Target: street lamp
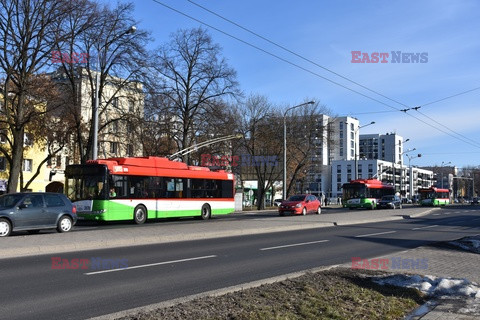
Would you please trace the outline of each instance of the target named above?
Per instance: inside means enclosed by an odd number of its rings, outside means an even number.
[[[401,161],[400,162],[400,196],[402,196],[403,184],[403,155],[416,150],[416,148],[412,148],[414,149],[409,149],[401,153],[400,156]],[[410,139],[408,139],[404,141],[406,142]],[[408,155],[407,156],[408,158]]]
[[[99,112],[99,101],[100,97],[99,96],[100,74],[100,59],[99,55],[100,51],[98,51],[96,64],[97,64],[96,76],[95,95],[95,102],[93,112],[93,138],[92,159],[95,160],[98,158],[98,134]],[[119,38],[127,34],[133,33],[137,30],[135,26],[131,26],[129,29],[119,36]]]
[[[443,190],[444,186],[444,176],[443,167],[452,163],[450,161],[448,162],[443,162],[442,160],[440,171],[441,169],[441,187]]]
[[[355,180],[359,179],[358,178],[358,172],[357,157],[358,159],[357,150],[357,133],[361,127],[362,128],[363,128],[367,126],[375,124],[375,122],[373,121],[363,126],[358,126],[354,131],[354,158],[355,176]]]
[[[410,198],[412,198],[413,190],[413,171],[410,163],[412,159],[418,158],[422,156],[421,154],[417,154],[416,156],[412,156],[406,155],[409,160],[409,172],[410,176],[409,183],[410,184],[409,187]],[[413,151],[412,149],[411,151]]]
[[[308,105],[311,105],[315,103],[314,101],[310,101],[305,103],[294,106],[291,107],[286,109],[283,115],[284,138],[283,149],[283,194],[282,196],[284,200],[286,200],[287,192],[286,186],[287,174],[287,167],[286,163],[287,155],[286,146],[287,148],[286,127],[286,116],[288,112],[289,111],[296,108]]]

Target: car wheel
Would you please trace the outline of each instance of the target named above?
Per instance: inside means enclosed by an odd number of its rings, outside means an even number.
[[[321,206],[318,206],[316,213],[317,214],[321,214]]]
[[[305,206],[302,210],[302,215],[306,215],[307,213],[306,207]]]
[[[66,216],[62,216],[58,222],[57,225],[57,231],[61,233],[65,232],[69,232],[72,228],[73,224],[72,225],[72,220],[70,217]]]
[[[147,219],[147,212],[145,207],[141,205],[140,205],[136,207],[134,211],[134,220],[135,224],[144,224]]]
[[[279,216],[284,216],[284,212],[279,212]]]
[[[203,220],[207,220],[211,218],[211,209],[209,205],[208,204],[204,204],[201,209],[201,214],[200,218]]]
[[[0,237],[8,237],[11,233],[11,226],[10,222],[6,219],[4,218],[0,218]]]

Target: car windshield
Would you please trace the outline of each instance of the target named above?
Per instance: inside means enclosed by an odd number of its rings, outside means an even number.
[[[293,195],[295,196],[291,196],[288,200],[289,201],[303,201],[305,198],[305,196],[301,195]]]
[[[23,197],[23,195],[19,194],[6,194],[8,195],[4,195],[0,196],[0,207],[3,208],[11,208],[15,206]]]
[[[394,196],[384,196],[383,195],[382,200],[394,200]]]

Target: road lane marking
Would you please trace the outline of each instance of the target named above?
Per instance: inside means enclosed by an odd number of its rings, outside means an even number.
[[[354,236],[359,238],[362,237],[367,237],[371,236],[380,235],[394,233],[397,231],[389,231],[385,232],[375,233],[370,234],[360,235]]]
[[[92,275],[111,272],[122,271],[126,270],[142,268],[161,265],[177,263],[182,262],[186,262],[198,260],[207,259],[217,257],[216,255],[208,255],[210,256],[205,256],[190,258],[176,260],[161,262],[135,266],[123,268],[114,269],[102,270],[93,272],[85,273],[85,275]]]
[[[330,240],[320,240],[318,241],[307,242],[301,243],[291,244],[287,245],[271,247],[264,248],[258,249],[261,251],[271,250],[276,249],[284,248],[298,246],[314,244],[319,243],[327,242]]]
[[[430,225],[432,226],[418,227],[411,229],[412,230],[417,230],[429,228],[436,227],[439,225]]]
[[[441,215],[438,213],[432,215],[436,216]]]

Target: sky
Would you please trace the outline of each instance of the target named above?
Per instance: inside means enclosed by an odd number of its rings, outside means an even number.
[[[273,103],[286,108],[313,99],[326,106],[334,116],[351,116],[359,119],[361,126],[373,121],[376,123],[360,129],[360,134],[382,134],[394,132],[408,140],[404,149],[417,149],[409,154],[412,165],[429,166],[453,165],[459,167],[480,166],[480,2],[463,0],[383,1],[255,0],[136,0],[134,17],[139,21],[138,28],[150,31],[154,40],[150,46],[154,49],[168,42],[170,35],[180,29],[203,27],[209,30],[214,42],[222,46],[222,55],[235,70],[242,90],[246,95],[257,94],[265,96]],[[375,53],[389,53],[382,63],[373,59]],[[404,54],[405,58],[395,59],[391,52]],[[419,56],[421,62],[411,62],[411,54]],[[360,51],[359,55],[354,57],[351,51]],[[199,7],[195,3],[215,13],[211,13]],[[233,21],[237,26],[226,21],[220,17]],[[355,64],[351,60],[364,61]],[[405,156],[404,164],[410,160]]]

